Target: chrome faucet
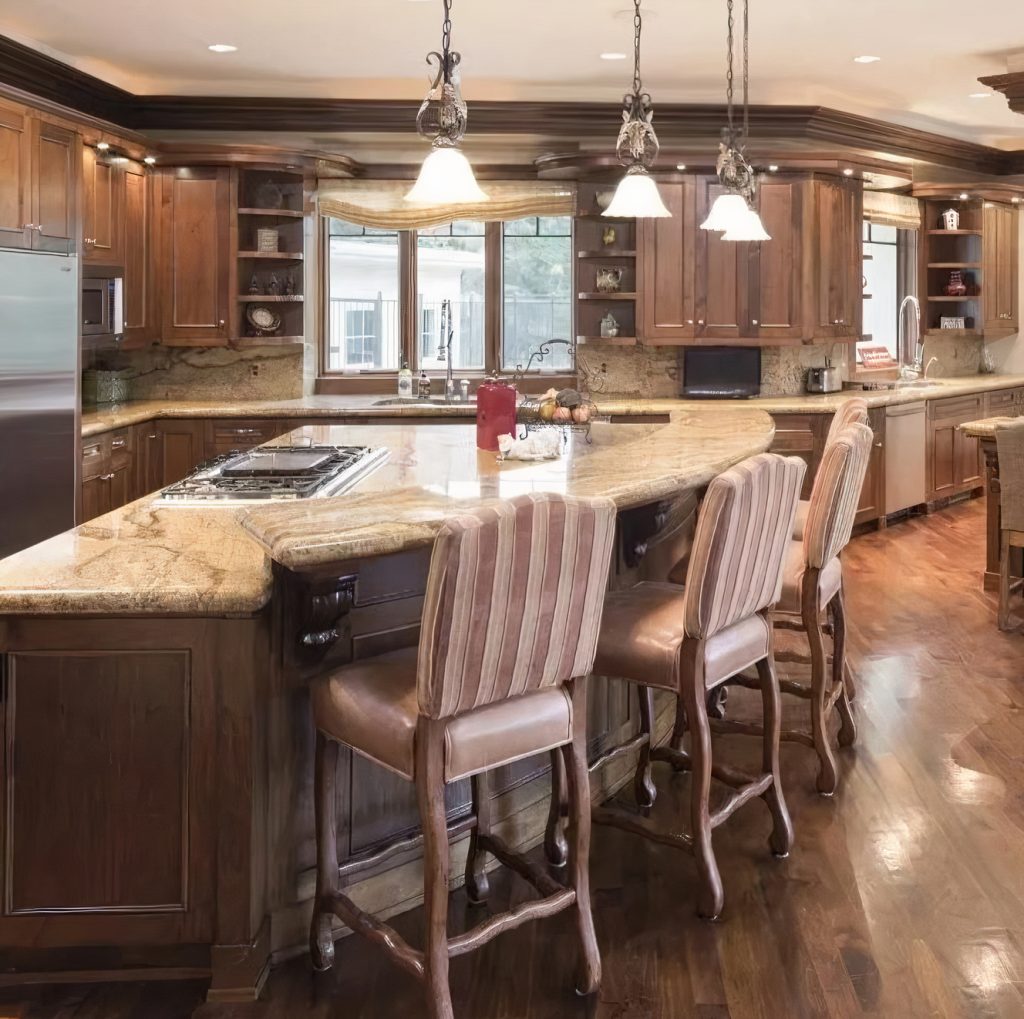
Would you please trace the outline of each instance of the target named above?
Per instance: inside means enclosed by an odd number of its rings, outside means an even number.
[[[897,341],[898,355],[901,361],[909,354],[905,347],[905,339],[904,326],[905,318],[904,311],[909,303],[914,308],[915,334],[914,360],[909,363],[902,363],[900,371],[901,378],[907,379],[921,377],[923,365],[923,343],[921,337],[921,307],[918,298],[908,294],[901,303],[898,313],[898,337]]]
[[[928,379],[928,373],[932,366],[934,364],[938,363],[938,358],[933,356],[929,360],[926,367],[924,368],[922,378],[927,381]]]
[[[450,403],[455,401],[452,355],[451,349],[454,333],[451,304],[450,300],[444,299],[441,304],[440,327],[440,338],[438,352],[438,359],[446,362],[445,402]]]

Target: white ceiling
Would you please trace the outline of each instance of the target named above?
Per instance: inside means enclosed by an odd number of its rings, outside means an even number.
[[[0,0],[0,31],[135,93],[338,97],[419,98],[426,89],[425,53],[439,45],[441,0],[106,0]],[[1010,113],[1002,96],[972,100],[978,77],[1024,67],[1024,19],[1016,0],[751,0],[752,102],[823,105],[1008,148],[1024,148],[1024,117]],[[599,60],[602,51],[632,51],[632,10],[627,0],[453,0],[453,47],[462,51],[466,99],[617,100],[632,77],[629,62]],[[644,79],[656,102],[718,102],[724,89],[725,0],[650,0],[643,54]],[[237,53],[218,55],[207,51],[208,43],[236,44]],[[865,65],[852,62],[857,54],[876,54],[882,61]]]

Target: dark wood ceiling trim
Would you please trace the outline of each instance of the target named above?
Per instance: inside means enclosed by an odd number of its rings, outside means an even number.
[[[1020,71],[997,75],[978,78],[981,84],[1001,93],[1007,98],[1010,109],[1018,113],[1024,113],[1024,71]]]
[[[418,100],[358,100],[301,98],[134,95],[0,35],[0,82],[84,113],[139,131],[211,131],[403,133],[412,132]],[[1012,152],[818,106],[752,106],[751,131],[758,140],[809,139],[876,153],[884,153],[993,174],[1024,173],[1024,151]],[[566,140],[600,137],[613,138],[621,122],[621,107],[616,103],[471,102],[470,129],[474,134],[546,136]],[[724,106],[717,104],[658,104],[655,123],[666,146],[703,139],[712,147],[724,121]],[[1024,73],[980,80],[993,86],[1006,79],[1024,78]]]

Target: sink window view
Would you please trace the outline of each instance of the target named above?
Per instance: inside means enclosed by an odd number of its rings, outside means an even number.
[[[599,0],[145,3],[134,0],[0,1],[0,1019],[1021,1019],[1024,1015],[1024,741],[1024,214],[1024,24],[1018,3]]]

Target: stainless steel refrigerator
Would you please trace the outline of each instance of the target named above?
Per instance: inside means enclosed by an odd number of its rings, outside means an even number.
[[[76,436],[79,367],[78,340],[78,257],[0,250],[0,559],[74,526],[77,445]]]

